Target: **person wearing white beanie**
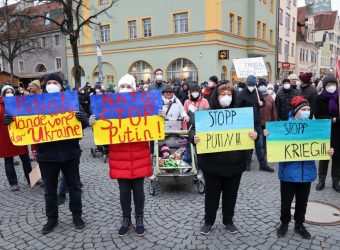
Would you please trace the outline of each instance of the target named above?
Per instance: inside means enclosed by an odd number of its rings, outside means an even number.
[[[10,85],[4,85],[1,90],[1,96],[5,96],[6,95],[8,91],[6,90],[10,90],[12,91],[12,95],[10,96],[14,95],[15,91],[13,87]]]
[[[134,76],[130,75],[131,74],[126,74],[119,80],[118,85],[118,92],[132,92],[136,91],[136,82]]]
[[[274,91],[274,85],[270,83],[267,85],[267,89],[268,95],[272,97],[275,102],[276,97],[276,93]]]

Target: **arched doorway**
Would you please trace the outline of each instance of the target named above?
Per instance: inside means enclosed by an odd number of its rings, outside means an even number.
[[[227,80],[227,67],[225,66],[222,67],[221,80]]]
[[[272,83],[272,68],[270,63],[268,62],[264,65],[266,65],[267,73],[268,73],[267,80],[269,83]]]
[[[234,63],[231,68],[230,75],[231,82],[234,86],[238,81],[238,79],[237,75],[234,65]]]
[[[41,63],[37,64],[35,68],[34,73],[47,73],[47,70],[45,65]]]
[[[141,81],[141,80],[145,82],[149,82],[152,80],[153,70],[153,69],[150,64],[145,61],[139,60],[141,61],[137,61],[132,64],[129,69],[128,72],[135,77],[136,81],[137,82]]]
[[[84,69],[80,66],[79,65],[81,72],[81,88],[83,88],[84,87],[86,83],[85,78],[85,73]],[[72,82],[75,86],[75,73],[74,66],[72,70],[71,69],[72,78]]]
[[[103,79],[103,84],[106,89],[109,82],[113,82],[114,84],[116,73],[114,68],[110,63],[104,62],[102,63]],[[94,83],[98,82],[99,75],[98,70],[98,64],[93,71],[92,75],[93,83],[96,84]]]
[[[178,58],[180,59],[176,59],[170,63],[168,67],[166,72],[167,74],[167,78],[169,79],[184,80],[184,79],[191,82],[195,81],[198,82],[198,70],[194,63],[191,61],[185,58]]]

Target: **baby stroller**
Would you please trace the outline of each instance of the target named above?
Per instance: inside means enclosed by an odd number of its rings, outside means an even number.
[[[99,145],[97,146],[95,147],[97,148],[91,148],[91,154],[93,158],[96,158],[97,157],[97,153],[98,153],[102,154],[103,160],[105,164],[107,162],[109,147],[108,145]]]
[[[190,181],[195,184],[199,194],[205,194],[205,185],[201,174],[198,174],[195,148],[189,141],[187,131],[172,131],[170,132],[166,132],[164,141],[155,141],[154,144],[153,167],[153,174],[150,178],[149,187],[149,191],[151,195],[155,196],[155,186],[157,182],[174,182],[183,182],[187,183]]]

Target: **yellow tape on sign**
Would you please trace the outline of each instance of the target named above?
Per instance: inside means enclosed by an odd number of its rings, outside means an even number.
[[[13,144],[18,146],[35,144],[49,142],[53,141],[57,141],[83,137],[82,127],[80,122],[75,118],[75,112],[67,112],[67,113],[51,115],[43,115],[21,116],[17,116],[8,128],[10,138]]]
[[[148,116],[146,117],[136,117],[121,119],[117,119],[99,120],[95,122],[93,126],[94,134],[94,140],[96,145],[104,145],[124,143],[138,142],[145,141],[162,140],[165,136],[164,129],[164,118],[160,116]]]
[[[200,132],[195,133],[200,137],[200,141],[197,145],[197,153],[199,154],[220,152],[240,150],[253,149],[254,147],[254,140],[249,137],[249,133],[255,131],[252,129],[243,129],[241,130],[230,130],[222,131]]]

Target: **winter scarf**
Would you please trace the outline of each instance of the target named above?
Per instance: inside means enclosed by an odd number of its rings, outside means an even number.
[[[339,112],[338,101],[339,95],[338,90],[332,94],[328,92],[325,90],[323,90],[322,95],[326,97],[329,101],[328,107],[329,111],[330,114],[336,116],[336,117],[339,116]]]

